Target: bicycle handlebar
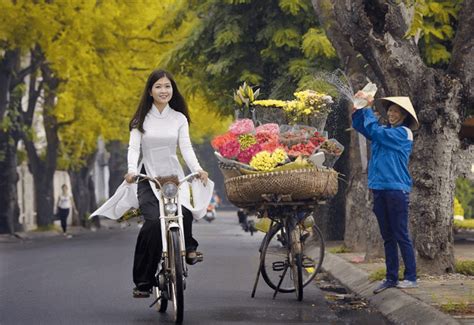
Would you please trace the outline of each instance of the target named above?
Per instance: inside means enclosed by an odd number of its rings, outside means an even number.
[[[136,176],[135,174],[136,182],[137,182],[141,181],[139,180],[140,178],[148,180],[154,183],[159,187],[161,187],[161,185],[158,180],[154,178],[144,174],[137,174]],[[179,180],[179,185],[189,180],[190,179],[199,177],[199,172],[194,172],[184,177],[183,179]]]

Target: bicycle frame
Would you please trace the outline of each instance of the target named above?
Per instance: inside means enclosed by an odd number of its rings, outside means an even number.
[[[179,229],[180,239],[180,255],[183,261],[184,271],[184,275],[187,276],[187,267],[185,261],[186,251],[185,246],[182,207],[179,198],[179,189],[181,185],[189,180],[197,177],[200,173],[192,173],[180,180],[177,185],[178,189],[175,196],[171,198],[165,198],[163,194],[163,186],[167,183],[161,184],[157,178],[153,178],[143,174],[137,174],[137,183],[140,179],[150,181],[155,184],[160,191],[159,207],[162,243],[162,255],[160,260],[164,260],[166,269],[169,269],[170,265],[168,257],[168,234],[171,229]],[[165,209],[165,204],[175,204],[177,207],[177,211],[172,214],[166,214]]]

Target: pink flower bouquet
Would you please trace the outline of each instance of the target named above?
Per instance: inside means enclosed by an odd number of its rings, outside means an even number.
[[[280,132],[280,128],[278,124],[274,123],[268,123],[257,127],[256,130],[255,129],[257,135],[261,133],[265,133],[274,134],[278,135]]]
[[[232,134],[237,135],[252,133],[255,131],[255,127],[253,121],[250,119],[239,119],[241,120],[237,120],[232,124],[230,125],[229,130]]]

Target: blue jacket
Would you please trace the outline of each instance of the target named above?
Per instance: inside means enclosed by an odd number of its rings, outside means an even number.
[[[405,126],[389,127],[379,125],[378,120],[371,108],[363,108],[355,111],[352,116],[352,124],[355,129],[371,141],[371,157],[369,162],[368,175],[368,188],[376,190],[402,190],[407,192],[411,192],[412,180],[408,169],[409,157],[412,150],[413,138],[411,130]]]

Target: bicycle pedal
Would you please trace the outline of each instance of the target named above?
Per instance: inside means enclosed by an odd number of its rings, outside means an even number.
[[[286,266],[286,262],[282,261],[272,262],[272,267],[273,271],[282,271],[284,270]]]

